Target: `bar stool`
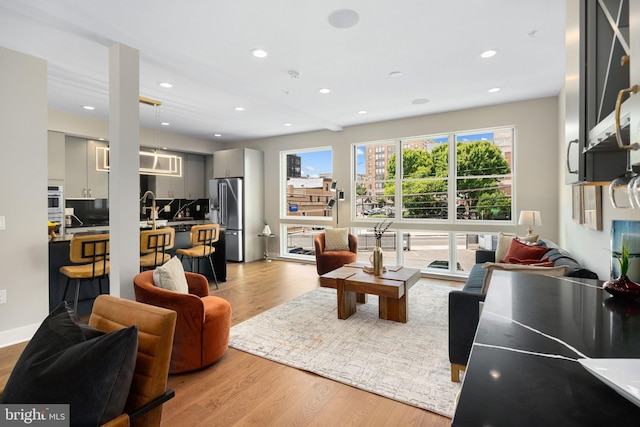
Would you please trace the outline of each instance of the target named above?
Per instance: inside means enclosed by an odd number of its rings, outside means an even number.
[[[108,277],[110,265],[108,260],[109,256],[109,234],[97,234],[93,235],[74,235],[70,243],[70,261],[75,265],[61,266],[59,272],[67,277],[63,300],[65,302],[71,279],[76,279],[76,287],[74,303],[74,310],[77,310],[80,285],[82,281],[91,281],[98,279],[100,294],[104,293],[102,287],[102,279]]]
[[[175,229],[171,227],[165,227],[160,229],[150,230],[142,230],[140,233],[140,271],[147,269],[154,269],[158,266],[163,264],[171,259],[171,255],[164,251],[174,248],[175,236]]]
[[[219,224],[206,224],[204,225],[192,226],[190,233],[190,243],[193,247],[175,250],[181,261],[185,255],[190,258],[191,269],[193,273],[193,260],[194,258],[198,260],[198,273],[200,270],[200,261],[204,258],[208,258],[213,274],[217,290],[218,288],[218,283],[216,274],[211,257],[211,256],[215,251],[213,244],[219,240]]]

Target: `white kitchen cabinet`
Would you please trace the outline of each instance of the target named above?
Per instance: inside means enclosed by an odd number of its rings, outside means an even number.
[[[245,173],[245,149],[232,149],[228,150],[215,151],[214,156],[214,178],[243,177]]]
[[[107,147],[108,143],[82,138],[66,136],[65,141],[65,182],[64,186],[65,198],[108,198],[108,173],[103,171],[96,171],[96,146]]]

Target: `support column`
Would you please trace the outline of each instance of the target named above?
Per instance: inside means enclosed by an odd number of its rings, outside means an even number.
[[[133,278],[139,271],[139,146],[139,54],[137,50],[121,44],[115,44],[109,48],[109,139],[110,143],[109,202],[110,244],[110,294],[128,299],[134,300]]]

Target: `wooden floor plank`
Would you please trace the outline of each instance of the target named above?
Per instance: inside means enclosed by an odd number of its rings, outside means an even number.
[[[169,377],[169,385],[177,395],[163,406],[162,427],[187,426],[350,426],[381,426],[392,425],[438,427],[450,426],[451,419],[370,393],[303,371],[286,366],[237,350],[230,348],[220,361],[201,371]],[[313,264],[278,261],[269,262],[258,261],[246,263],[228,263],[227,282],[221,282],[218,291],[210,284],[211,294],[227,299],[232,305],[232,324],[234,325],[319,287],[320,282]],[[4,386],[15,363],[26,343],[0,348],[0,389]],[[421,279],[440,283],[434,279]]]

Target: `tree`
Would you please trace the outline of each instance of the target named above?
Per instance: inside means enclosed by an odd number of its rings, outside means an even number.
[[[510,173],[510,169],[499,148],[484,140],[456,144],[457,167],[457,196],[465,207],[465,211],[474,212],[481,207],[483,211],[478,213],[482,219],[510,218],[511,198],[499,189],[499,179],[486,175],[502,175]],[[421,218],[446,218],[448,205],[447,198],[447,179],[449,171],[448,160],[448,143],[443,143],[434,147],[430,152],[420,149],[402,151],[403,159],[403,214],[408,217]],[[385,186],[385,195],[394,201],[394,179],[396,174],[395,153],[390,157],[387,169],[389,182]],[[445,178],[443,179],[424,179],[426,178]]]

